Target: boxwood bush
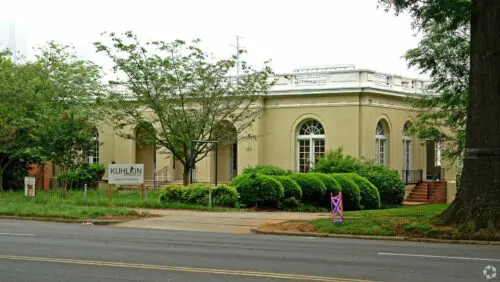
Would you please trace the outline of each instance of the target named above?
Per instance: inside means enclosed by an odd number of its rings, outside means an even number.
[[[381,204],[388,205],[399,205],[403,203],[405,192],[405,187],[403,182],[398,174],[385,167],[379,165],[371,164],[373,165],[368,165],[362,170],[357,173],[366,178],[378,189],[380,196]]]
[[[297,182],[289,177],[290,176],[278,175],[280,176],[275,176],[273,177],[281,183],[284,189],[284,198],[289,198],[293,197],[297,200],[301,200],[302,198],[303,193],[301,188],[297,183]]]
[[[355,172],[366,178],[378,189],[382,204],[387,205],[399,205],[403,202],[405,191],[404,184],[399,175],[383,165],[376,164],[371,161],[360,160],[348,155],[344,155],[341,147],[337,149],[328,151],[315,165],[314,170],[316,172],[329,173],[348,173]]]
[[[333,193],[333,195],[337,195],[341,191],[341,187],[337,180],[329,174],[317,173],[310,173],[318,177],[324,184],[326,188],[324,196],[322,202],[321,206],[325,207],[326,208],[330,208],[331,204],[330,195],[330,193]]]
[[[212,192],[212,197],[213,205],[217,206],[230,207],[239,207],[239,201],[238,197],[239,197],[237,190],[233,187],[228,185],[223,184],[225,185],[220,185],[213,187]]]
[[[313,174],[307,173],[295,173],[288,176],[292,179],[297,182],[297,184],[301,187],[302,191],[302,202],[313,205],[321,205],[326,189],[325,185],[318,177]]]
[[[361,199],[360,190],[358,186],[348,175],[341,173],[335,173],[331,175],[333,176],[342,187],[342,194],[343,204],[344,210],[361,210]]]
[[[347,173],[348,176],[357,184],[360,190],[361,200],[361,205],[363,209],[380,209],[380,196],[377,188],[367,179],[363,177],[356,173]]]
[[[281,183],[277,180],[270,176],[257,173],[251,173],[247,174],[243,174],[238,176],[232,180],[231,185],[235,187],[240,196],[240,202],[244,204],[248,207],[270,207],[272,208],[279,207],[280,200],[284,197],[284,189]]]
[[[185,188],[185,186],[179,185],[170,185],[165,187],[164,186],[161,190],[160,195],[160,201],[163,202],[183,202],[183,196]]]
[[[249,167],[242,170],[242,174],[247,174],[258,173],[266,175],[273,175],[275,176],[280,175],[287,175],[291,174],[291,171],[287,170],[284,169],[277,166],[271,165],[258,165],[254,167]]]
[[[177,202],[186,204],[190,204],[208,206],[209,196],[209,189],[212,189],[212,203],[214,206],[233,207],[238,207],[238,194],[235,188],[227,185],[223,185],[213,186],[209,184],[192,184],[188,186],[176,185],[168,186],[162,189],[160,196],[160,201],[165,202]]]

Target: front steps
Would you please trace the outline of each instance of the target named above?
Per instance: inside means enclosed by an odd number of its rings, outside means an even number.
[[[447,203],[447,194],[446,196],[447,189],[447,185],[445,181],[422,181],[414,187],[406,199],[405,202],[409,204],[423,203]]]

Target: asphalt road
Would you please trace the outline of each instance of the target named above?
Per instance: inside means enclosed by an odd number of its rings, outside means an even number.
[[[108,227],[23,221],[0,220],[0,281],[200,281],[354,281],[359,280],[382,281],[488,281],[483,275],[483,269],[489,264],[500,270],[500,247],[402,242],[298,237],[213,233]]]

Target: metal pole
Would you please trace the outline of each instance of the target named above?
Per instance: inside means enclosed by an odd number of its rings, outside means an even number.
[[[191,141],[191,146],[189,160],[189,168],[190,180],[190,184],[194,183],[193,182],[192,164],[193,149],[195,141]]]
[[[215,186],[217,186],[218,174],[218,143],[215,143]]]
[[[87,198],[87,184],[84,184],[84,199],[86,202]]]

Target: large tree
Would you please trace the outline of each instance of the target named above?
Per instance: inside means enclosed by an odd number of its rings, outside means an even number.
[[[9,167],[17,161],[24,160],[39,160],[39,156],[34,132],[37,124],[36,119],[36,111],[37,105],[35,97],[39,91],[38,73],[42,67],[36,63],[26,63],[18,64],[14,63],[9,52],[5,51],[0,53],[0,192],[4,187],[3,178],[4,174]]]
[[[51,161],[66,170],[76,161],[80,159],[74,154],[85,154],[85,150],[92,141],[92,136],[88,133],[90,127],[96,123],[101,108],[99,104],[101,92],[100,69],[94,64],[78,59],[69,47],[50,42],[45,46],[41,47],[34,60],[30,61],[23,59],[15,64],[7,51],[0,54],[0,190],[3,186],[3,174],[16,160]]]
[[[417,67],[421,72],[430,74],[432,80],[428,87],[426,95],[418,96],[412,96],[410,100],[412,105],[423,110],[419,115],[419,119],[412,129],[421,140],[435,140],[443,145],[443,156],[452,163],[460,162],[463,156],[468,97],[469,77],[470,28],[467,22],[457,30],[449,29],[450,20],[443,23],[436,23],[422,29],[423,38],[417,46],[406,53],[405,57],[410,66]]]
[[[466,123],[464,164],[460,188],[453,203],[441,216],[443,223],[457,225],[462,234],[471,234],[480,229],[484,228],[493,233],[500,231],[500,94],[500,69],[500,36],[500,1],[492,0],[427,0],[379,0],[388,8],[395,8],[396,12],[407,11],[413,16],[415,26],[421,29],[440,24],[446,25],[449,31],[458,30],[470,20],[470,47],[470,75],[468,91],[468,101]]]
[[[159,147],[170,151],[174,157],[182,163],[184,168],[184,183],[187,184],[191,169],[213,149],[211,145],[204,143],[196,143],[192,146],[191,140],[218,141],[222,144],[234,141],[237,134],[249,128],[262,111],[261,100],[271,84],[270,80],[271,70],[267,65],[261,70],[255,70],[241,61],[241,75],[237,77],[229,77],[237,62],[237,56],[219,60],[215,59],[200,48],[198,39],[190,43],[180,40],[171,42],[155,41],[142,43],[134,33],[127,32],[121,35],[109,33],[109,43],[95,42],[97,50],[105,54],[112,60],[117,79],[110,81],[120,91],[111,96],[112,105],[115,110],[114,123],[118,133],[128,138],[136,139],[137,135],[132,131],[145,123],[153,126],[148,134],[141,134]]]
[[[54,163],[60,167],[62,175],[76,168],[80,163],[87,162],[91,149],[96,145],[94,139],[96,126],[102,119],[105,109],[100,102],[104,93],[101,81],[101,68],[92,62],[78,59],[72,47],[67,45],[62,45],[50,42],[45,46],[40,48],[37,57],[37,62],[42,65],[46,75],[41,79],[44,86],[41,92],[41,105],[38,110],[38,117],[37,138],[41,155],[45,160]],[[66,191],[67,183],[63,177],[62,188]]]

